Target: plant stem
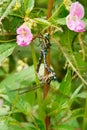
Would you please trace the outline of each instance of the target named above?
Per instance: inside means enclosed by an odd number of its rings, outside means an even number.
[[[37,88],[37,96],[39,108],[39,117],[41,114],[40,115],[41,111],[42,100],[41,96],[42,98],[40,86],[40,82],[37,76],[37,74],[36,76],[36,83],[39,88],[38,90]],[[36,73],[36,70],[37,62],[35,51],[34,46],[35,45],[31,44],[32,58],[33,60],[35,75]]]
[[[83,121],[83,126],[82,130],[87,130],[87,98],[86,96],[85,107],[85,111]]]
[[[86,57],[85,56],[85,52],[84,45],[82,37],[83,33],[79,33],[78,38],[81,48],[82,56],[83,56],[83,60],[84,62]]]
[[[52,14],[53,2],[55,0],[48,0],[48,6],[47,15],[47,19],[49,19],[50,18]],[[47,95],[49,90],[50,84],[47,84],[47,82],[44,86],[43,98],[45,99]],[[46,115],[45,120],[45,122],[46,130],[48,130],[50,125],[50,117]],[[50,51],[49,49],[47,56],[46,57],[46,61],[49,67],[50,65]],[[45,67],[44,68],[44,74],[45,76],[49,74]],[[50,28],[48,28],[47,32],[50,33]]]
[[[78,71],[76,67],[75,69],[75,67],[72,63],[69,58],[65,52],[64,48],[63,48],[59,42],[60,41],[56,41],[53,37],[52,39],[58,46],[62,52],[63,54],[70,66],[77,75],[86,86],[87,86],[87,82],[81,75]]]

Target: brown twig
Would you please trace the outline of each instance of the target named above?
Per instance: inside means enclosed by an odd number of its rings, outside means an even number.
[[[47,19],[49,19],[51,17],[52,13],[53,4],[53,0],[48,0],[48,6]],[[47,95],[49,90],[50,84],[47,84],[47,82],[44,86],[43,98],[45,99]],[[48,116],[46,116],[45,120],[46,130],[48,130],[50,125],[50,117]],[[50,65],[50,51],[49,49],[47,56],[46,57],[46,61],[49,67]],[[49,74],[46,68],[44,66],[44,76],[48,75]],[[48,30],[46,32],[50,33],[50,28],[48,28]]]

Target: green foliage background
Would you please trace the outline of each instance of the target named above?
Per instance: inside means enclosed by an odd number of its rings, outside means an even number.
[[[54,0],[54,4],[52,12],[52,16],[47,20],[46,20],[48,1],[46,0],[0,0],[0,103],[1,101],[0,110],[0,130],[45,130],[45,124],[44,120],[46,115],[50,116],[51,121],[50,126],[50,130],[87,130],[87,31],[83,33],[76,33],[69,30],[66,26],[65,19],[69,12],[68,9],[71,2],[75,2],[75,0],[69,1],[71,0]],[[39,53],[41,49],[39,45],[39,38],[37,37],[29,46],[25,47],[21,47],[17,45],[16,40],[16,30],[20,25],[24,23],[25,22],[31,26],[31,29],[34,36],[40,33],[44,34],[44,31],[49,27],[51,27],[51,57],[50,55],[51,64],[54,69],[57,76],[57,81],[51,82],[49,91],[47,96],[45,100],[43,100],[43,85],[38,80],[35,74],[35,68],[39,57]],[[85,15],[84,19],[86,26],[86,30],[87,28],[87,0],[79,0],[79,2],[83,4],[85,11]],[[42,63],[41,73],[43,73],[43,65]],[[11,91],[15,89],[17,91]],[[25,93],[25,91],[29,91]],[[35,88],[38,87],[38,89]]]

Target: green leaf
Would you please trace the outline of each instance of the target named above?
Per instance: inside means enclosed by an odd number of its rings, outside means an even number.
[[[13,108],[17,108],[19,112],[21,112],[27,115],[28,114],[29,115],[29,113],[31,111],[31,107],[30,104],[23,99],[23,97],[19,95],[19,92],[12,92],[11,94],[10,90],[7,88],[7,94],[9,99],[9,102],[12,104]],[[13,110],[13,109],[12,109]],[[12,112],[13,112],[13,111]]]
[[[66,75],[59,87],[59,92],[61,92],[68,96],[70,95],[71,85],[71,72],[72,71],[68,70]]]
[[[28,130],[28,129],[21,127],[23,126],[17,126],[16,124],[14,125],[10,125],[8,128],[8,130]],[[13,123],[14,123],[14,122],[13,121]],[[31,130],[32,130],[32,129],[31,128]]]
[[[7,32],[9,32],[13,33],[14,37],[16,34],[15,34],[17,27],[21,26],[19,25],[23,23],[23,19],[18,18],[20,17],[12,16],[11,15],[7,18],[3,18],[5,19],[3,21],[2,19],[3,27]],[[12,23],[12,24],[11,25],[11,23]],[[5,39],[4,38],[4,40],[5,40]]]
[[[58,125],[53,128],[56,130],[74,130],[74,127],[69,125]]]
[[[61,5],[58,7],[56,9],[52,16],[53,18],[57,20],[59,18],[63,18],[67,16],[68,15],[68,11],[66,9],[64,4],[62,2]]]
[[[87,96],[87,92],[82,92],[78,94],[77,97],[82,98],[84,98],[84,100]]]
[[[45,130],[45,128],[43,122],[37,118],[35,118],[35,121],[38,126],[39,129],[41,130]]]
[[[34,18],[35,21],[39,24],[50,26],[51,25],[50,22],[47,21],[47,20],[39,18]]]
[[[8,114],[9,114],[10,108],[10,107],[6,105],[2,105],[4,106],[0,107],[0,116],[4,116]]]
[[[16,46],[16,43],[14,41],[13,43],[9,43],[1,44],[0,47],[0,63],[6,58],[10,55],[11,55],[13,51]]]
[[[16,1],[17,0],[11,0],[5,9],[1,16],[0,20],[1,22],[3,18],[4,19],[9,13],[14,5]]]
[[[87,18],[84,18],[85,26],[86,24],[86,30],[87,28]]]
[[[30,13],[32,10],[34,6],[35,1],[33,0],[28,0],[24,1],[26,2],[26,13]]]
[[[34,67],[32,66],[30,67],[28,67],[28,68],[21,71],[17,73],[13,73],[11,74],[0,83],[0,88],[4,89],[5,92],[5,87],[7,87],[12,90],[13,89],[19,88],[20,86],[21,85],[22,85],[23,81],[30,81],[28,82],[31,87],[33,81],[34,82],[35,82],[35,78]],[[23,88],[24,86],[25,85],[22,86]],[[26,85],[25,86],[26,88]]]
[[[53,26],[58,27],[58,25],[66,25],[66,21],[65,18],[58,18],[57,20],[53,18],[49,19],[49,21]]]
[[[37,130],[37,129],[34,124],[35,123],[30,122],[32,123],[29,122],[27,123],[21,123],[23,127],[24,126],[26,129],[27,130]]]
[[[85,71],[86,73],[87,67],[87,61],[85,60],[83,60],[82,55],[83,54],[75,53],[74,54],[77,65],[77,68],[80,72],[82,75]],[[85,51],[85,53],[86,53],[86,52]]]
[[[55,113],[55,115],[62,109],[67,108],[68,102],[70,98],[69,99],[71,87],[71,72],[72,71],[68,70],[66,75],[62,82],[61,81],[60,87],[58,84],[59,88],[59,90],[58,88],[55,92],[51,92],[54,94],[52,95],[53,94],[48,94],[48,95],[43,103],[43,107],[45,108],[47,113],[50,115],[54,115]],[[52,100],[51,98],[52,96]],[[48,104],[50,105],[47,105]]]
[[[2,129],[7,130],[36,130],[38,129],[34,128],[34,124],[29,123],[31,122],[25,123],[23,123],[19,122],[13,118],[10,117],[8,118],[8,117],[0,120],[0,130],[4,130]]]
[[[72,71],[68,70],[66,76],[65,77],[61,83],[58,90],[59,94],[56,96],[56,100],[60,103],[58,104],[63,104],[64,103],[68,100],[69,100],[70,93],[71,87],[71,72]]]
[[[60,25],[66,25],[66,21],[65,18],[60,18],[57,20],[55,21]]]
[[[72,99],[76,98],[80,90],[82,89],[83,85],[82,83],[73,93],[71,96],[71,100]]]
[[[56,130],[74,130],[79,128],[79,124],[77,120],[75,119],[71,120],[70,120],[62,124],[57,125],[53,128]]]
[[[0,120],[0,130],[4,130],[2,129],[7,130],[8,130],[7,122],[3,120]]]
[[[77,108],[79,109],[74,109],[72,112],[72,116],[71,114],[70,119],[75,119],[79,117],[83,117],[84,115],[84,109],[82,108]]]

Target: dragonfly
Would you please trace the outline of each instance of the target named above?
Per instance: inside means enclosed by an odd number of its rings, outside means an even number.
[[[44,87],[44,83],[41,83],[38,85],[35,84],[27,87],[21,88],[20,87],[16,89],[9,90],[9,91],[15,93],[13,92],[17,92],[18,95],[22,95],[30,92],[35,91],[40,88],[43,88]],[[70,99],[71,98],[67,95],[61,92],[58,88],[52,87],[53,85],[51,83],[50,92],[51,92],[58,95],[59,94],[66,98]],[[57,81],[56,80],[56,82],[57,82]]]
[[[56,79],[56,75],[54,71],[54,70],[51,69],[48,65],[46,61],[46,58],[48,51],[49,50],[51,45],[50,40],[50,35],[47,33],[43,34],[45,35],[40,35],[40,42],[41,48],[40,55],[37,65],[36,72],[40,80],[43,81],[47,82],[48,84],[52,81],[55,81]],[[47,76],[42,76],[44,77],[40,76],[39,71],[42,61],[43,59],[44,61],[44,65],[47,70],[49,73]]]

